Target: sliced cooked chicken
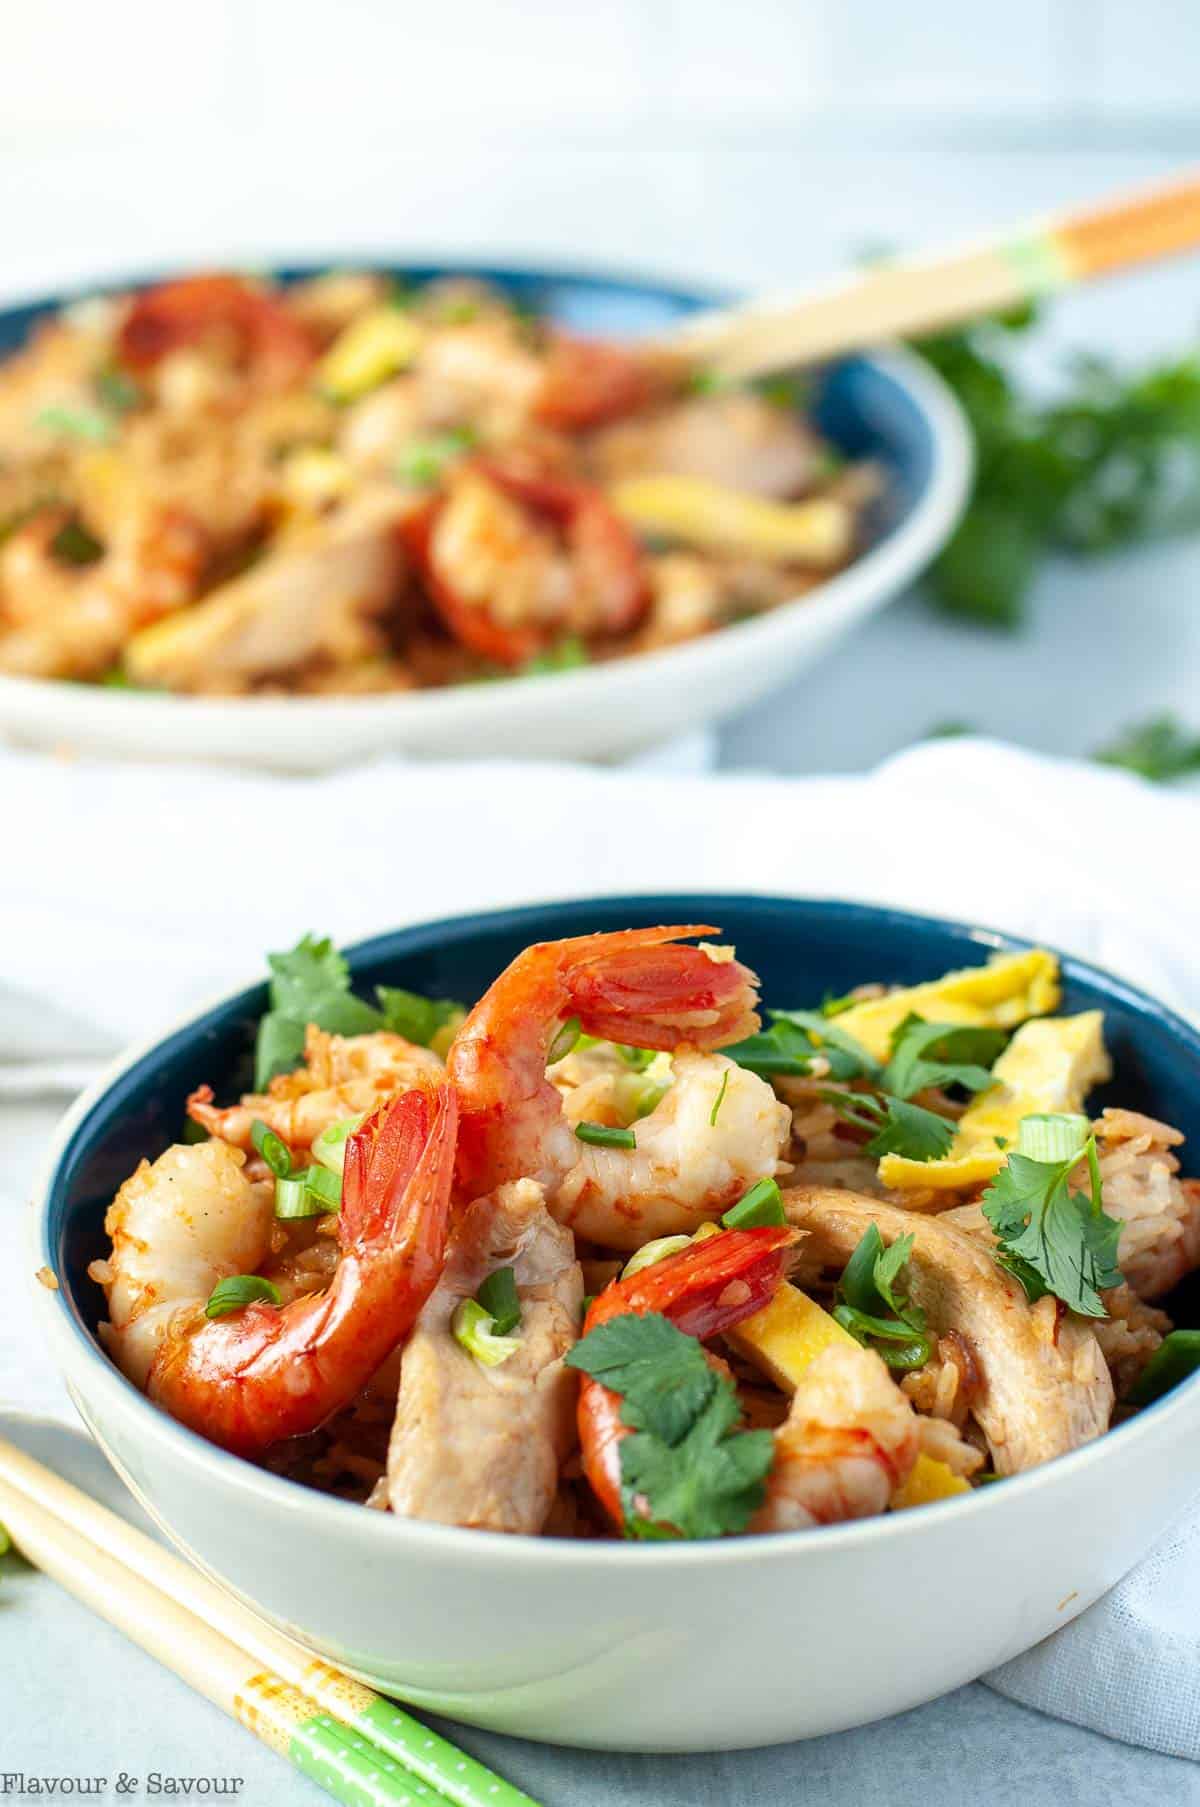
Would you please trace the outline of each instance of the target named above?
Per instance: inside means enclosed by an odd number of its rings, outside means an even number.
[[[788,1220],[808,1232],[803,1255],[833,1266],[843,1266],[872,1222],[888,1245],[907,1232],[915,1237],[909,1267],[911,1297],[926,1313],[930,1329],[940,1336],[956,1330],[969,1347],[983,1381],[972,1400],[971,1412],[988,1441],[996,1473],[1007,1475],[1031,1468],[1095,1438],[1109,1428],[1114,1388],[1093,1328],[1048,1297],[1031,1306],[1019,1282],[996,1264],[978,1236],[942,1217],[931,1217],[905,1211],[873,1198],[832,1189],[801,1189],[783,1194]]]
[[[365,492],[340,510],[297,531],[260,564],[211,593],[199,603],[138,634],[127,647],[126,668],[137,684],[177,691],[238,693],[261,681],[286,674],[317,659],[354,660],[384,650],[377,620],[397,598],[407,569],[398,529],[413,503],[395,490]]]
[[[590,452],[600,480],[614,482],[641,475],[668,474],[701,478],[733,490],[769,499],[787,499],[810,487],[820,472],[821,449],[815,435],[794,413],[752,393],[731,391],[695,397],[665,408],[654,415],[616,424],[596,436]]]
[[[401,1515],[460,1526],[535,1534],[541,1531],[554,1502],[560,1468],[574,1440],[575,1377],[562,1363],[579,1334],[584,1284],[571,1233],[557,1224],[545,1209],[542,1189],[532,1180],[519,1180],[476,1202],[465,1213],[452,1242],[443,1276],[403,1351],[399,1394],[387,1461],[391,1509]],[[512,1266],[521,1306],[518,1348],[501,1365],[487,1367],[461,1347],[452,1334],[451,1319],[460,1301],[473,1297],[490,1272]]]

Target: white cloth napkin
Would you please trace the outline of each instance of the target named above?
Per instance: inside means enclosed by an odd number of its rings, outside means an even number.
[[[711,889],[845,896],[959,916],[1049,941],[1115,969],[1183,1009],[1200,1013],[1200,981],[1191,946],[1200,909],[1200,804],[1111,771],[1048,760],[983,741],[920,745],[865,777],[792,780],[753,776],[691,777],[510,764],[419,766],[387,761],[321,778],[292,779],[185,768],[110,767],[0,751],[0,817],[5,829],[0,885],[0,1067],[13,1093],[33,1066],[69,1084],[80,1064],[262,973],[264,950],[286,947],[311,928],[343,943],[405,922],[499,904],[595,893]],[[1138,1744],[1200,1759],[1200,1509],[1148,1561],[1075,1623],[989,1679],[1022,1702]],[[13,1261],[0,1258],[1,1315]]]

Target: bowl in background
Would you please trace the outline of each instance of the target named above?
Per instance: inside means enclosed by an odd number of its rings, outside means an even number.
[[[22,744],[153,759],[201,759],[283,770],[320,770],[386,751],[441,757],[619,758],[747,707],[812,663],[914,580],[949,538],[964,504],[971,467],[970,437],[958,404],[938,376],[915,356],[898,350],[845,360],[816,375],[812,409],[822,430],[844,453],[879,460],[888,478],[871,545],[853,564],[794,602],[681,646],[548,676],[380,696],[212,698],[169,696],[0,674],[0,733]],[[631,338],[662,330],[715,298],[696,290],[613,275],[453,266],[417,266],[364,257],[361,263],[417,282],[444,275],[478,275],[578,332]],[[61,296],[0,312],[0,358],[19,347],[38,318],[72,299]],[[315,274],[328,264],[279,271],[283,280]],[[109,287],[144,286],[145,278]]]
[[[240,1089],[266,986],[245,989],[121,1060],[72,1110],[60,1128],[31,1211],[33,1267],[50,1266],[60,1290],[35,1289],[51,1347],[80,1413],[137,1497],[169,1535],[207,1571],[290,1634],[379,1688],[431,1709],[509,1733],[570,1744],[649,1750],[732,1748],[824,1733],[897,1712],[960,1685],[1024,1650],[1079,1613],[1130,1570],[1200,1488],[1200,1376],[1105,1436],[1049,1465],[959,1498],[895,1515],[785,1535],[685,1544],[560,1541],[462,1530],[399,1519],[307,1490],[215,1448],[153,1407],[105,1357],[94,1335],[103,1300],[85,1269],[101,1250],[104,1207],[136,1163],[178,1139],[187,1092],[207,1080],[229,1095]],[[356,983],[383,982],[470,1000],[529,941],[656,921],[712,921],[760,973],[767,1002],[796,1005],[872,978],[908,984],[1025,943],[968,926],[859,905],[740,896],[648,896],[535,906],[421,925],[363,943],[349,953]],[[1165,1117],[1200,1149],[1200,1032],[1144,995],[1081,961],[1063,958],[1064,1009],[1103,1008],[1121,1103]]]

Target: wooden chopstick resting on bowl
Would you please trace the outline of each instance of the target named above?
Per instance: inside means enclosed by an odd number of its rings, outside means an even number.
[[[0,1519],[26,1558],[281,1754],[338,1800],[359,1804],[367,1797],[379,1807],[538,1807],[538,1803],[384,1698],[291,1641],[181,1559],[6,1440],[0,1437]]]
[[[763,300],[735,308],[696,315],[674,328],[661,348],[731,378],[748,378],[907,337],[1016,306],[1063,287],[1166,256],[1200,248],[1200,176],[1109,201],[1072,214],[1003,231],[973,245],[915,258],[884,261],[789,299]]]

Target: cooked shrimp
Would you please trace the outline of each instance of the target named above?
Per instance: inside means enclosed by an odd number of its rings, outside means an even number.
[[[580,480],[531,474],[508,462],[475,459],[452,476],[446,496],[431,504],[424,521],[410,528],[409,543],[447,627],[463,646],[506,666],[521,664],[561,636],[623,633],[634,627],[650,601],[647,571],[637,541],[597,488]]]
[[[672,1080],[656,1108],[635,1123],[636,1147],[632,1149],[577,1144],[575,1164],[564,1177],[552,1200],[555,1215],[579,1235],[609,1248],[633,1250],[652,1238],[695,1230],[737,1201],[758,1179],[773,1176],[790,1132],[790,1113],[763,1079],[719,1054],[683,1050],[672,1061]],[[598,1112],[595,1084],[584,1087],[579,1105],[570,1093],[564,1101],[569,1122],[605,1120]]]
[[[462,1115],[458,1177],[464,1197],[479,1197],[512,1178],[535,1177],[545,1185],[555,1210],[555,1193],[580,1159],[581,1146],[564,1115],[562,1097],[546,1073],[547,1054],[563,1023],[572,1018],[597,1037],[665,1050],[684,1046],[710,1050],[748,1035],[756,1023],[756,978],[725,949],[677,946],[678,938],[717,932],[703,926],[683,925],[593,935],[530,946],[501,974],[466,1018],[448,1054],[447,1071],[458,1092]],[[774,1171],[774,1149],[767,1170]]]
[[[432,1092],[413,1090],[383,1106],[348,1140],[338,1237],[341,1257],[328,1292],[300,1297],[281,1307],[260,1300],[215,1321],[204,1316],[204,1293],[191,1290],[200,1274],[188,1272],[190,1297],[176,1297],[177,1309],[164,1328],[147,1377],[146,1393],[174,1417],[217,1444],[241,1454],[256,1453],[285,1438],[309,1433],[353,1399],[410,1329],[440,1275],[445,1253],[457,1118],[454,1091],[444,1084]],[[138,1233],[152,1262],[161,1237],[178,1233],[177,1206],[168,1186],[145,1195]]]
[[[744,1230],[729,1230],[705,1239],[627,1277],[613,1282],[591,1304],[584,1325],[585,1334],[617,1316],[662,1313],[682,1332],[702,1339],[729,1329],[764,1306],[778,1288],[794,1233],[783,1227],[765,1226]],[[619,1446],[629,1429],[621,1420],[621,1398],[587,1374],[582,1375],[577,1416],[584,1473],[598,1499],[618,1529],[625,1526]]]
[[[250,1149],[253,1121],[262,1120],[293,1149],[306,1149],[323,1130],[340,1121],[369,1112],[384,1100],[409,1087],[435,1083],[443,1074],[442,1061],[430,1050],[384,1030],[347,1038],[328,1034],[310,1024],[306,1036],[304,1064],[291,1073],[275,1076],[265,1094],[246,1094],[237,1105],[217,1108],[210,1087],[201,1085],[188,1099],[188,1115],[213,1135],[246,1150]]]
[[[751,1532],[788,1531],[881,1514],[914,1465],[920,1448],[917,1417],[876,1353],[864,1348],[836,1344],[815,1357],[796,1387],[786,1421],[774,1432],[775,1454],[768,1478],[766,1500],[750,1524]]]
[[[575,1382],[562,1360],[577,1339],[584,1286],[571,1235],[548,1216],[539,1186],[523,1179],[471,1204],[455,1228],[443,1274],[405,1346],[396,1411],[388,1452],[388,1495],[393,1512],[424,1520],[507,1532],[540,1533],[553,1505],[562,1464],[574,1443]],[[511,1267],[522,1311],[514,1350],[501,1365],[487,1367],[459,1345],[452,1332],[453,1313],[462,1301],[473,1297],[490,1273]]]
[[[316,356],[316,339],[301,319],[265,290],[235,275],[211,274],[171,281],[136,296],[116,338],[119,359],[130,369],[146,376],[177,352],[200,345],[219,349],[252,389],[266,391],[284,389],[304,375]]]
[[[179,511],[154,509],[125,516],[118,535],[96,561],[76,566],[57,556],[59,537],[71,519],[63,510],[42,510],[10,535],[0,552],[0,670],[46,677],[96,678],[112,667],[131,633],[188,602],[196,593],[208,550],[207,535],[189,516]]]
[[[555,333],[542,369],[535,399],[536,416],[549,425],[571,432],[597,427],[631,413],[646,405],[664,385],[665,373],[657,371],[646,355],[626,346],[595,340],[580,339],[564,333]]]
[[[219,1139],[192,1146],[174,1145],[151,1163],[145,1159],[122,1185],[106,1214],[105,1230],[112,1243],[111,1255],[91,1266],[91,1277],[105,1288],[109,1319],[99,1327],[101,1338],[116,1364],[143,1390],[156,1355],[180,1309],[202,1308],[216,1283],[233,1275],[260,1271],[270,1249],[274,1210],[273,1185],[250,1183],[243,1170],[246,1155]]]

